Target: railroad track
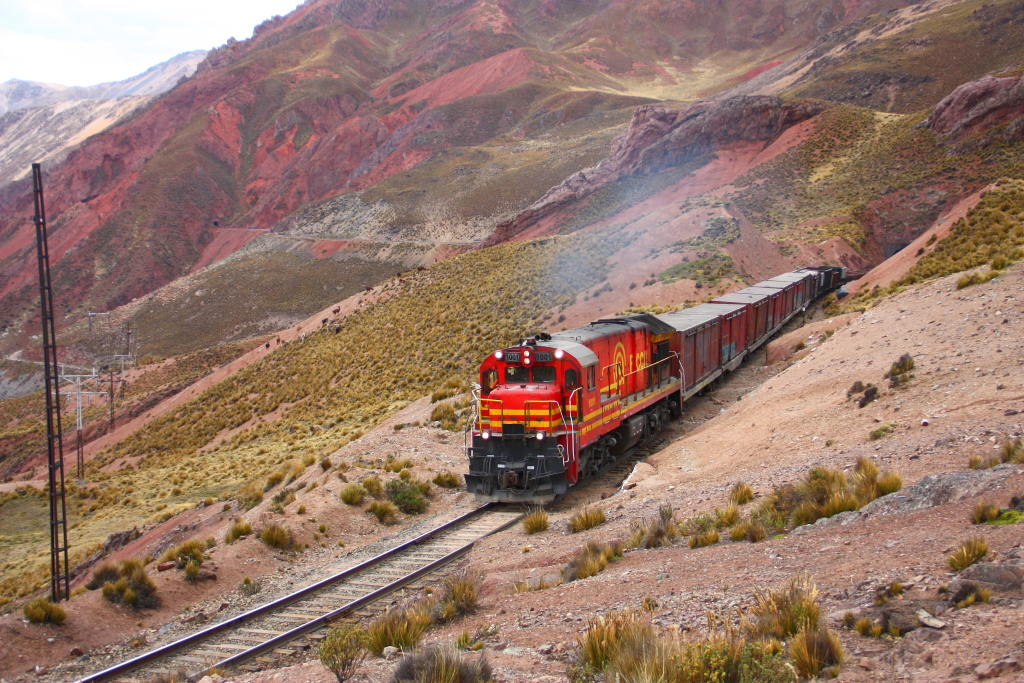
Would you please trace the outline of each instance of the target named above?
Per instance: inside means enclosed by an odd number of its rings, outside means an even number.
[[[524,513],[495,504],[486,504],[355,566],[305,588],[112,667],[81,678],[78,683],[100,683],[117,678],[141,678],[185,672],[190,681],[195,681],[212,669],[245,669],[256,670],[308,649],[324,637],[330,624],[339,620],[371,616],[377,610],[374,604],[400,590],[422,588],[431,574],[467,554],[478,540],[515,524]]]

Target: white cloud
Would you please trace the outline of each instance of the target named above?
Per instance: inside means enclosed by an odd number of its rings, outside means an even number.
[[[0,0],[0,82],[14,78],[72,85],[89,85],[128,78],[179,53],[197,49],[208,49],[221,45],[231,36],[240,40],[251,36],[254,27],[275,14],[286,14],[296,7],[298,0],[247,0],[243,3],[224,0],[60,0]]]

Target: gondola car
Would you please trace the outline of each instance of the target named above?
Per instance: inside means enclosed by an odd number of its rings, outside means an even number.
[[[818,297],[842,284],[845,268],[819,267],[797,270],[683,311],[658,317],[646,314],[600,320],[576,329],[532,337],[521,344],[494,352],[481,364],[477,416],[468,450],[469,472],[465,477],[468,490],[484,501],[545,503],[597,472],[660,430],[667,421],[680,415],[685,402],[723,374],[735,369],[745,358]]]

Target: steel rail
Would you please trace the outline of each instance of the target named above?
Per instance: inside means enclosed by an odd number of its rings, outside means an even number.
[[[79,679],[77,683],[101,683],[192,646],[220,633],[234,629],[251,620],[269,614],[354,575],[380,564],[407,550],[497,506],[497,503],[486,503],[431,530],[339,573],[244,613],[220,622],[200,631],[116,665]],[[467,552],[474,542],[454,552]],[[503,525],[497,531],[507,527]],[[347,609],[348,605],[338,609]]]

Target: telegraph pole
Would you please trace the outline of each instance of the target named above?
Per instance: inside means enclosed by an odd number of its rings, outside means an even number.
[[[37,252],[40,284],[41,319],[46,393],[46,409],[51,550],[51,598],[54,603],[70,598],[70,582],[68,558],[67,523],[59,386],[60,382],[54,317],[41,168],[40,163],[33,163],[32,168]]]

